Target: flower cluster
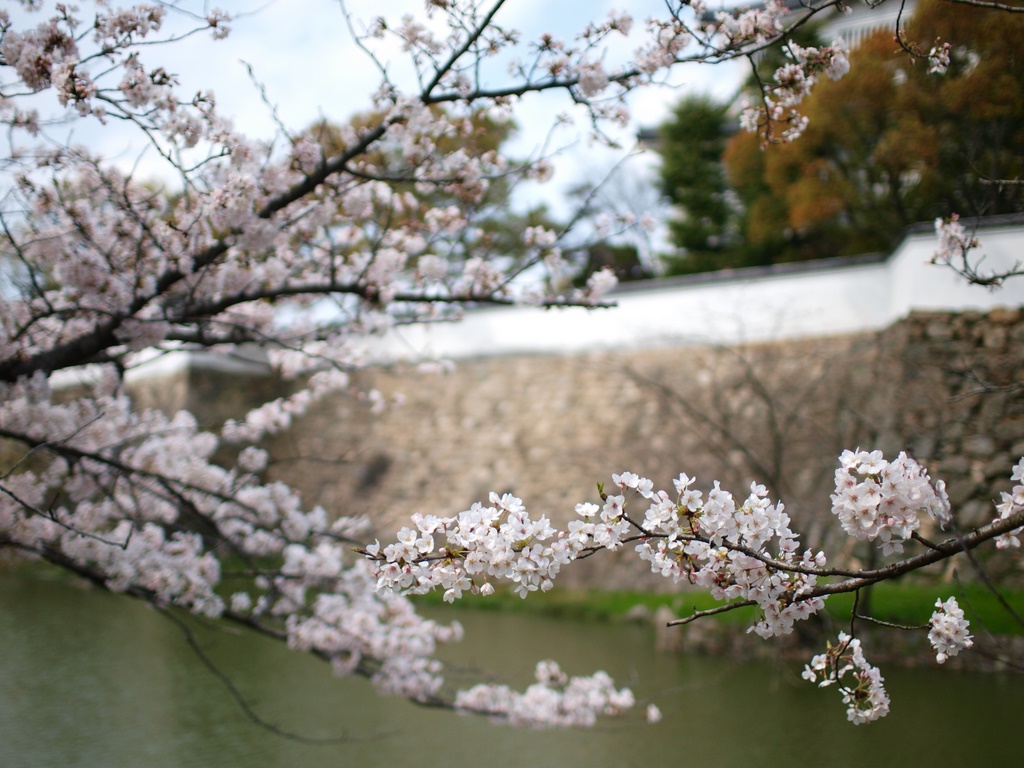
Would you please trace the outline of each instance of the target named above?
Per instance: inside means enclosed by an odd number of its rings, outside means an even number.
[[[881,451],[844,451],[840,458],[841,465],[835,472],[836,491],[832,494],[832,511],[838,517],[846,534],[862,540],[880,540],[883,554],[901,553],[904,544],[921,525],[921,512],[944,526],[951,522],[950,508],[943,481],[932,483],[925,469],[903,452],[891,462],[884,459]]]
[[[382,548],[379,541],[365,548],[365,553],[377,562],[378,588],[414,594],[426,593],[440,587],[444,592],[444,600],[451,602],[469,590],[493,594],[492,580],[507,580],[515,584],[515,591],[523,597],[532,591],[550,589],[562,565],[573,559],[586,543],[582,535],[562,538],[545,517],[532,520],[518,497],[491,493],[489,506],[478,503],[455,517],[413,515],[415,528],[404,527],[398,532],[397,541]],[[610,501],[602,515],[610,522],[602,523],[602,541],[612,545],[628,528],[620,520],[621,507]]]
[[[960,222],[958,214],[953,214],[947,219],[938,218],[935,222],[935,230],[939,240],[939,245],[932,257],[932,263],[947,265],[964,260],[969,251],[978,247],[979,242],[973,235],[969,235],[964,227]]]
[[[244,447],[233,471],[211,461],[219,442],[212,433],[199,431],[192,415],[182,412],[170,419],[157,411],[133,409],[108,366],[93,386],[94,399],[71,399],[51,391],[43,375],[0,387],[0,423],[7,434],[22,434],[41,442],[50,433],[65,436],[45,449],[40,444],[34,465],[0,479],[0,527],[5,541],[27,552],[47,553],[104,583],[108,589],[144,596],[159,607],[177,606],[207,617],[228,617],[285,638],[291,647],[314,652],[331,662],[337,673],[370,675],[381,691],[418,699],[430,698],[441,688],[440,664],[432,658],[438,643],[456,641],[462,633],[458,625],[445,626],[418,616],[406,598],[378,591],[367,561],[351,558],[350,544],[367,534],[367,520],[343,517],[331,522],[322,508],[303,510],[297,493],[281,483],[262,483],[255,474],[263,468],[267,456],[260,448]],[[224,599],[225,578],[238,585],[238,576],[222,564],[219,551],[230,551],[235,562],[260,575]]]
[[[378,541],[365,549],[365,554],[377,562],[379,588],[415,594],[442,588],[445,600],[454,601],[467,591],[492,594],[495,580],[512,582],[515,592],[524,598],[532,591],[549,589],[562,567],[587,551],[618,548],[628,541],[639,541],[636,552],[661,576],[706,587],[716,599],[757,604],[762,614],[751,630],[765,637],[791,633],[795,621],[807,618],[823,606],[823,599],[804,594],[817,584],[812,569],[825,566],[824,554],[799,551],[798,539],[781,504],[771,504],[764,486],[753,485],[746,501],[739,506],[717,483],[705,502],[691,487],[693,480],[684,475],[675,481],[676,496],[653,490],[653,482],[628,471],[611,477],[621,494],[604,494],[602,505],[587,502],[576,505],[577,516],[563,532],[552,527],[547,518],[531,519],[519,497],[491,493],[489,506],[478,503],[456,517],[413,516],[414,527],[400,529],[397,541],[382,547]],[[641,521],[629,518],[625,507],[634,496],[649,503]]]
[[[825,566],[824,553],[799,552],[798,536],[789,528],[789,518],[781,504],[772,504],[763,485],[752,484],[749,496],[741,505],[716,483],[704,501],[700,492],[691,489],[694,480],[683,474],[675,482],[676,498],[662,491],[654,495],[641,527],[649,537],[636,546],[640,558],[650,562],[652,571],[675,581],[685,581],[707,588],[716,599],[754,603],[760,608],[761,616],[751,629],[762,637],[790,634],[795,622],[806,618],[823,607],[823,599],[803,596],[816,585],[816,576],[804,571]]]
[[[494,715],[513,724],[537,727],[581,727],[592,726],[600,715],[611,716],[623,714],[635,705],[633,694],[627,689],[616,689],[611,678],[605,672],[598,672],[590,676],[568,677],[554,661],[542,661],[537,664],[535,674],[536,682],[520,693],[504,685],[482,684],[456,694],[455,705],[457,709]],[[656,708],[648,711],[648,720],[653,722],[661,717]]]
[[[959,606],[955,598],[951,597],[946,601],[937,600],[934,611],[929,621],[928,639],[936,652],[936,661],[940,664],[944,663],[949,657],[956,656],[961,650],[971,647],[973,643],[972,637],[969,633],[969,622],[965,619],[963,610]]]
[[[1015,466],[1012,471],[1011,480],[1017,483],[1009,493],[1001,492],[1001,501],[996,507],[1000,519],[1006,519],[1019,514],[1024,510],[1024,457]],[[1001,549],[1014,548],[1020,548],[1020,537],[1024,532],[1024,527],[1018,527],[998,537],[996,541],[996,546]]]
[[[795,623],[819,611],[835,585],[820,585],[820,577],[850,576],[849,571],[828,569],[824,552],[802,551],[782,504],[772,503],[765,488],[754,483],[742,504],[716,482],[706,495],[694,488],[695,480],[683,473],[674,482],[674,494],[655,489],[653,481],[630,472],[612,475],[610,493],[601,488],[601,503],[581,502],[565,530],[556,530],[544,516],[534,521],[516,496],[491,494],[489,507],[478,503],[459,515],[446,518],[415,515],[393,544],[368,546],[363,552],[373,563],[379,589],[411,594],[443,588],[446,601],[454,601],[468,591],[490,596],[499,580],[509,581],[523,598],[533,591],[549,589],[562,567],[581,556],[635,542],[636,553],[657,575],[702,587],[726,605],[685,619],[748,605],[758,606],[760,615],[749,629],[764,638],[792,633]],[[833,498],[834,510],[847,533],[856,539],[879,539],[886,554],[902,552],[926,514],[944,526],[952,520],[942,481],[932,483],[922,466],[902,453],[890,462],[877,450],[842,453]],[[842,632],[838,642],[808,663],[803,676],[823,687],[838,684],[851,722],[866,723],[884,716],[890,707],[880,671],[865,660],[860,640]],[[544,717],[563,723],[560,698],[550,690],[554,676],[538,674],[538,686],[523,696],[501,686],[478,686],[459,701],[527,723],[530,719],[518,709],[528,701],[543,702]],[[967,622],[955,599],[937,603],[928,636],[940,662],[972,645]],[[1005,496],[1000,519],[1024,514],[1023,481]],[[1024,459],[1014,469],[1013,480],[1024,481]],[[628,513],[633,503],[645,505],[641,516]]]
[[[980,247],[979,238],[968,232],[956,213],[945,219],[939,217],[935,222],[935,230],[939,240],[939,246],[930,259],[932,263],[948,267],[972,284],[993,288],[999,287],[1009,278],[1024,275],[1024,267],[1018,262],[1008,268],[995,269],[983,268],[984,255],[970,253]]]
[[[950,64],[950,53],[951,47],[950,43],[936,39],[935,44],[930,50],[927,57],[929,63],[928,72],[931,74],[945,74]]]
[[[55,16],[33,29],[22,32],[11,30],[5,31],[0,48],[6,65],[14,68],[26,87],[36,91],[51,87],[59,72],[73,67],[80,57],[74,30],[75,24],[67,17]],[[11,23],[4,12],[4,26],[9,27]],[[68,94],[62,91],[62,98]]]
[[[104,122],[109,114],[135,122],[154,131],[154,139],[162,132],[167,138],[173,133],[171,126],[187,123],[202,133],[216,129],[190,110],[190,103],[176,98],[173,91],[176,79],[160,66],[147,72],[140,66],[136,48],[159,42],[158,36],[166,20],[167,9],[160,5],[141,4],[125,9],[111,9],[108,3],[98,1],[95,15],[88,23],[93,32],[91,38],[80,32],[84,19],[77,17],[78,7],[56,4],[53,15],[32,29],[20,30],[13,29],[7,12],[0,12],[0,26],[4,30],[0,46],[6,65],[13,67],[24,86],[34,91],[52,88],[60,105],[72,107],[80,116],[93,116]],[[227,34],[229,17],[216,9],[202,23],[218,40]],[[123,78],[115,88],[104,85],[104,77],[119,69],[123,71]],[[0,115],[12,106],[10,100],[4,99]],[[40,4],[31,10],[41,10]]]
[[[847,719],[856,724],[871,722],[887,715],[889,711],[890,701],[883,684],[884,679],[877,668],[867,662],[862,651],[860,640],[841,631],[836,645],[829,644],[826,653],[814,656],[802,673],[802,677],[810,682],[815,682],[821,687],[837,685],[847,709]],[[845,680],[848,674],[852,682]]]
[[[673,64],[693,39],[692,32],[676,17],[667,20],[647,19],[647,24],[649,42],[637,50],[635,56],[637,69],[646,75],[650,76]]]
[[[761,101],[757,105],[746,102],[741,119],[742,128],[752,132],[762,132],[767,139],[773,138],[775,124],[786,125],[781,135],[782,140],[791,141],[800,136],[807,127],[807,118],[796,108],[810,92],[822,73],[835,81],[849,72],[849,64],[844,46],[841,41],[834,41],[831,46],[819,48],[805,48],[790,40],[785,47],[786,55],[791,61],[778,68],[774,74],[774,82],[765,86]]]
[[[442,684],[433,649],[459,633],[416,617],[398,590],[444,589],[447,599],[508,579],[521,594],[550,587],[560,568],[590,546],[619,547],[634,529],[624,514],[625,494],[589,508],[569,533],[530,517],[514,496],[496,497],[452,520],[421,519],[382,554],[378,572],[345,552],[366,523],[303,507],[299,494],[282,483],[265,481],[267,454],[253,442],[282,430],[329,392],[353,389],[351,371],[366,361],[366,340],[401,324],[451,318],[465,302],[597,304],[616,281],[609,270],[592,275],[583,289],[553,290],[564,264],[555,233],[538,227],[523,234],[529,263],[515,265],[524,274],[549,271],[539,290],[521,290],[476,232],[480,205],[495,179],[549,177],[551,167],[540,157],[520,167],[476,141],[482,115],[508,115],[507,92],[562,90],[595,120],[624,120],[623,94],[677,62],[691,36],[676,18],[648,23],[643,66],[605,51],[611,39],[631,35],[634,20],[622,12],[588,25],[569,43],[545,35],[510,83],[494,85],[485,63],[519,44],[520,33],[481,16],[475,3],[433,3],[428,18],[374,23],[363,42],[371,56],[375,38],[397,37],[419,76],[411,91],[387,77],[371,99],[372,116],[324,133],[297,132],[274,144],[247,139],[220,115],[209,93],[181,95],[177,74],[151,60],[153,50],[204,30],[217,40],[228,33],[231,19],[216,8],[194,15],[162,3],[138,3],[122,9],[98,0],[91,3],[27,3],[17,15],[0,10],[0,49],[8,78],[0,105],[0,121],[12,136],[2,197],[3,249],[16,263],[0,304],[0,429],[17,449],[14,466],[0,467],[0,534],[4,545],[52,559],[115,589],[208,616],[228,616],[330,660],[338,672],[371,675],[382,690],[424,700],[436,696]],[[134,407],[123,388],[123,372],[172,352],[222,350],[256,344],[267,367],[296,383],[291,395],[257,405],[237,419],[201,430],[194,416]],[[83,148],[58,146],[41,132],[51,121],[72,117],[122,124],[153,146],[184,186],[166,195]],[[558,695],[605,701],[594,712],[624,709],[628,699],[593,677],[591,684],[565,682]],[[310,311],[315,302],[328,302],[338,310],[327,324]],[[59,376],[67,374],[75,389],[55,391]],[[218,464],[221,455],[237,455],[234,468]],[[231,571],[220,559],[231,552]]]
[[[765,5],[752,8],[744,8],[734,12],[720,11],[715,16],[716,24],[713,30],[726,39],[727,43],[732,46],[760,45],[777,38],[783,29],[783,17],[789,14],[785,4],[776,0],[769,0]]]

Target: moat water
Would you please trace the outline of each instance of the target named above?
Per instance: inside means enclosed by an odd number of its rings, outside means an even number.
[[[652,629],[465,611],[438,612],[438,618],[456,618],[466,627],[466,640],[445,650],[468,674],[485,669],[514,684],[525,684],[537,659],[554,658],[571,674],[606,669],[621,685],[630,685],[642,703],[656,702],[665,717],[659,725],[646,725],[641,715],[603,722],[593,730],[522,730],[378,696],[366,681],[336,679],[325,665],[268,640],[234,632],[202,631],[201,644],[260,717],[287,732],[334,742],[314,744],[294,740],[255,725],[224,686],[188,647],[179,628],[156,612],[128,599],[20,572],[0,574],[0,764],[6,768],[175,768],[186,765],[231,768],[351,766],[578,766],[755,766],[897,767],[983,765],[996,768],[1021,765],[1020,725],[1024,704],[1024,676],[884,668],[893,710],[887,719],[867,726],[848,725],[838,694],[800,680],[800,665],[656,654]]]

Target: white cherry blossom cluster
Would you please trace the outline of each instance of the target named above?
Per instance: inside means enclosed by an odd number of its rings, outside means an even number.
[[[301,562],[293,551],[283,572],[286,578],[277,587],[282,588],[291,580],[308,583],[310,573],[318,572],[326,580],[314,593],[310,584],[299,594],[292,593],[283,607],[288,645],[294,649],[314,652],[330,660],[335,672],[341,675],[352,674],[364,666],[371,671],[371,679],[382,693],[426,701],[438,695],[444,683],[443,666],[433,657],[439,643],[457,642],[462,636],[462,627],[456,622],[447,626],[419,616],[408,601],[395,595],[379,595],[373,590],[374,580],[367,563],[346,564],[337,551],[305,553],[315,562]],[[309,610],[297,610],[293,600],[303,600],[308,592],[312,598]]]
[[[153,45],[194,31],[171,22],[187,18],[168,6],[139,4],[121,11],[100,2],[50,8],[38,24],[22,25],[0,10],[5,79],[0,120],[18,138],[37,138],[46,120],[72,113],[101,120],[114,115],[139,129],[186,184],[188,194],[159,194],[89,151],[38,138],[30,150],[4,158],[4,251],[17,263],[0,305],[0,433],[25,454],[0,470],[0,545],[48,558],[101,584],[159,604],[239,621],[329,660],[339,672],[371,675],[381,689],[426,701],[441,690],[440,666],[431,657],[437,644],[458,634],[417,617],[402,597],[375,589],[378,578],[344,551],[361,533],[366,521],[329,517],[323,508],[304,509],[297,494],[282,483],[262,481],[268,455],[252,442],[282,430],[327,392],[350,387],[350,371],[364,362],[357,343],[400,323],[437,318],[437,305],[516,298],[505,270],[473,246],[475,209],[492,179],[513,173],[499,152],[469,150],[480,106],[505,114],[509,104],[473,76],[478,63],[517,43],[518,32],[480,21],[473,4],[445,4],[439,26],[408,20],[373,32],[397,31],[425,74],[417,93],[386,81],[373,100],[371,125],[341,125],[334,150],[305,133],[285,137],[284,150],[244,138],[218,115],[212,96],[180,96],[176,74],[147,60]],[[194,416],[134,408],[121,387],[121,370],[172,350],[227,350],[239,343],[259,344],[271,368],[300,384],[292,395],[264,403],[217,431],[201,431]],[[607,66],[599,48],[607,36],[630,34],[631,17],[615,13],[567,46],[552,41],[543,55],[552,79],[515,82],[526,90],[563,89],[582,103],[629,79],[629,65]],[[509,498],[499,504],[512,542],[506,571],[525,592],[545,588],[570,553],[568,542],[547,541],[549,525],[520,515]],[[615,282],[610,272],[599,272],[583,289],[562,295],[530,294],[536,303],[596,303]],[[610,510],[591,533],[609,545],[629,527]],[[192,21],[218,39],[228,33],[228,17],[218,10],[205,11]],[[329,324],[313,322],[303,311],[325,297],[339,305],[341,318]],[[531,232],[538,266],[557,263],[550,231]],[[436,75],[435,89],[453,88],[451,103],[442,111],[427,84]],[[541,159],[520,172],[540,180],[550,175],[550,165]],[[73,396],[50,387],[61,373],[76,381]],[[443,577],[453,596],[467,583],[465,573]],[[236,467],[221,467],[213,457],[237,450]],[[624,113],[613,104],[592,114],[620,120]],[[298,312],[282,325],[278,308],[290,303]],[[6,95],[34,92],[31,108]],[[439,190],[455,202],[442,208],[431,201]]]
[[[786,126],[780,135],[783,141],[795,141],[804,131],[808,123],[807,118],[798,111],[798,106],[810,92],[823,73],[833,80],[838,80],[850,70],[845,47],[841,41],[834,41],[832,45],[820,48],[805,48],[790,40],[785,47],[786,56],[792,61],[778,68],[774,74],[773,82],[765,85],[760,101],[756,103],[746,102],[741,117],[741,126],[746,130],[760,133],[767,139],[774,138],[776,124]]]
[[[5,64],[13,68],[24,85],[34,92],[52,88],[60,106],[73,108],[79,116],[95,117],[104,122],[110,115],[133,121],[153,132],[154,141],[161,131],[167,139],[186,124],[193,127],[192,137],[184,141],[183,146],[193,146],[201,134],[222,128],[206,121],[197,101],[176,99],[173,88],[177,79],[160,66],[147,71],[141,66],[137,53],[139,49],[158,41],[167,18],[167,8],[159,4],[140,4],[127,8],[111,8],[108,2],[96,2],[92,19],[81,16],[79,6],[56,4],[49,15],[33,28],[14,29],[7,11],[0,11],[0,27],[3,31],[0,48]],[[229,17],[221,11],[213,10],[198,25],[211,31],[215,40],[227,35]],[[120,82],[113,86],[106,78],[118,70],[123,73]],[[11,100],[4,99],[0,105],[0,116],[11,107]],[[29,11],[43,11],[44,3],[27,5]],[[188,33],[165,33],[165,39]],[[83,27],[91,29],[92,35],[84,33]]]
[[[973,639],[969,632],[969,622],[953,596],[944,602],[940,599],[936,601],[936,608],[929,621],[928,639],[936,652],[936,661],[941,665],[950,657],[958,655],[960,651],[973,646]]]
[[[950,64],[950,55],[951,47],[950,43],[941,41],[941,39],[936,39],[935,44],[930,50],[927,56],[929,65],[927,70],[931,74],[937,74],[941,75],[946,73]]]
[[[979,239],[963,225],[958,214],[953,214],[947,218],[935,219],[935,231],[939,241],[938,247],[931,257],[931,263],[950,268],[971,283],[991,288],[998,288],[1009,278],[1024,275],[1024,266],[1018,261],[1008,268],[992,269],[985,267],[985,255],[971,254],[981,246]]]
[[[237,470],[226,469],[211,461],[219,442],[213,434],[199,430],[193,417],[183,411],[170,418],[157,411],[134,409],[108,366],[93,386],[93,399],[52,392],[42,374],[0,388],[0,433],[38,441],[25,466],[0,476],[0,544],[66,564],[113,591],[131,593],[163,608],[178,607],[207,617],[226,618],[285,637],[291,647],[312,652],[328,660],[339,674],[359,673],[370,677],[381,691],[420,700],[432,698],[443,684],[440,665],[433,657],[438,643],[458,640],[462,629],[421,618],[404,597],[378,591],[368,562],[351,557],[351,545],[368,534],[366,519],[341,517],[331,522],[322,507],[305,511],[296,492],[281,483],[262,483],[256,474],[266,463],[266,452],[252,446],[241,449]],[[223,554],[230,553],[233,565],[224,566]],[[247,587],[239,585],[241,567]]]
[[[605,297],[618,283],[618,278],[610,268],[604,267],[588,277],[585,290],[579,298],[583,304],[595,306],[601,304]]]
[[[530,517],[520,499],[508,494],[491,493],[489,506],[478,503],[455,517],[440,518],[432,515],[413,515],[414,527],[403,528],[398,532],[397,541],[382,548],[379,541],[365,548],[365,554],[376,562],[379,589],[416,594],[442,589],[445,600],[451,602],[470,591],[492,594],[494,580],[506,580],[514,584],[516,593],[524,597],[533,590],[549,590],[562,565],[570,561],[587,544],[582,535],[560,536],[544,516],[535,520]],[[617,541],[629,527],[621,521],[621,506],[610,500],[602,514],[602,541],[610,545]]]
[[[1009,493],[1002,492],[1000,501],[996,507],[1000,520],[1016,516],[1024,512],[1024,457],[1015,466],[1012,471],[1011,480],[1017,483]],[[996,538],[996,546],[1001,549],[1019,548],[1021,544],[1019,537],[1024,533],[1024,526],[1014,529]]]
[[[941,526],[947,526],[951,520],[950,507],[943,480],[932,482],[923,467],[902,451],[894,461],[885,460],[881,451],[844,451],[840,458],[840,465],[835,474],[836,491],[832,494],[832,511],[838,518],[845,532],[860,540],[880,541],[883,554],[902,553],[904,545],[921,526],[921,514],[926,514]]]
[[[890,706],[890,699],[884,687],[884,679],[878,669],[865,660],[860,640],[840,631],[836,646],[829,643],[826,653],[814,656],[802,673],[802,677],[810,682],[816,682],[820,687],[837,686],[847,707],[847,719],[856,724],[863,724],[887,716]]]
[[[605,672],[598,672],[590,676],[567,676],[554,661],[542,661],[537,664],[535,674],[536,682],[520,693],[505,685],[481,684],[457,693],[455,700],[456,709],[489,714],[515,725],[538,727],[589,727],[595,724],[599,716],[615,716],[624,714],[636,704],[631,690],[616,688],[612,679]],[[654,722],[661,716],[656,708],[648,711],[648,720]]]
[[[825,566],[824,553],[799,552],[798,539],[781,504],[771,504],[764,486],[753,485],[748,499],[740,506],[716,484],[705,502],[691,487],[693,480],[684,475],[675,481],[676,496],[653,490],[653,482],[628,471],[611,477],[621,494],[605,494],[601,505],[587,502],[576,505],[577,516],[563,532],[555,529],[545,517],[532,520],[518,497],[491,493],[489,506],[478,503],[456,517],[413,516],[414,527],[400,529],[397,541],[382,547],[378,541],[364,551],[378,566],[378,588],[413,594],[442,589],[445,601],[453,601],[468,591],[492,594],[495,581],[508,581],[522,598],[536,590],[549,590],[562,567],[585,552],[618,548],[628,541],[638,541],[636,552],[661,576],[706,587],[716,599],[756,604],[762,613],[751,630],[764,637],[792,633],[794,622],[806,618],[824,606],[823,598],[804,596],[817,582],[817,577],[807,571]],[[627,514],[628,495],[649,503],[642,520],[632,520]]]
[[[710,29],[724,37],[729,45],[737,46],[760,45],[777,38],[784,28],[783,19],[790,12],[785,4],[776,0],[770,0],[763,5],[751,8],[742,8],[737,11],[719,11],[715,16],[716,24]]]
[[[978,247],[979,242],[973,235],[968,233],[956,214],[952,214],[948,219],[938,218],[935,222],[935,230],[939,240],[939,245],[932,257],[932,263],[948,265],[964,260],[969,251]]]
[[[725,603],[720,609],[695,613],[682,621],[754,604],[760,612],[750,630],[765,638],[792,633],[795,623],[822,609],[827,594],[856,589],[863,585],[850,571],[829,569],[823,552],[802,551],[782,504],[772,504],[765,487],[752,483],[748,497],[740,504],[716,482],[706,496],[693,487],[696,480],[682,473],[674,482],[674,495],[654,488],[653,482],[630,471],[612,475],[612,492],[601,491],[602,503],[577,503],[576,516],[564,530],[556,530],[546,518],[531,519],[519,497],[491,493],[489,507],[479,503],[459,515],[446,518],[416,514],[391,545],[374,544],[362,551],[373,562],[378,590],[415,594],[441,588],[448,602],[467,592],[492,595],[497,581],[510,582],[519,596],[550,588],[561,569],[577,558],[634,542],[637,555],[661,576],[701,587]],[[878,451],[844,451],[837,471],[833,507],[848,534],[858,539],[880,539],[885,554],[901,553],[926,514],[944,526],[952,520],[942,481],[932,483],[922,466],[902,453],[890,462]],[[886,715],[890,704],[879,669],[866,662],[859,639],[841,632],[838,643],[810,660],[803,677],[824,687],[837,684],[852,723],[867,723]],[[527,697],[502,686],[481,686],[461,695],[463,704],[530,722],[519,710],[528,701],[543,702],[544,718],[565,723],[549,676],[538,674],[538,686]],[[967,622],[954,598],[937,604],[929,626],[929,638],[940,662],[972,645]],[[1005,495],[999,518],[984,530],[988,541],[1000,534],[992,528],[1005,519],[1024,520],[1024,482]],[[822,579],[837,576],[851,578],[850,590],[839,590]],[[635,502],[645,506],[642,517],[629,515],[628,507]],[[1013,480],[1024,481],[1024,458],[1013,471]]]
[[[806,618],[822,608],[823,598],[804,598],[804,593],[815,586],[818,577],[801,571],[825,567],[824,553],[799,552],[798,536],[789,528],[790,521],[781,504],[772,504],[763,485],[752,484],[749,496],[741,505],[716,482],[705,501],[700,492],[690,489],[695,480],[683,474],[674,482],[677,495],[673,498],[663,491],[654,494],[641,526],[644,531],[654,535],[636,546],[640,558],[650,562],[652,571],[678,582],[685,581],[706,588],[716,599],[756,604],[762,613],[751,629],[762,637],[790,634],[795,622]]]
[[[67,16],[56,15],[32,29],[21,32],[11,29],[5,31],[0,48],[7,66],[13,67],[26,86],[35,91],[42,90],[51,86],[78,63],[80,55],[76,39],[75,22]],[[5,10],[2,19],[4,27],[10,27],[10,18]],[[66,100],[73,95],[61,88],[59,98]]]

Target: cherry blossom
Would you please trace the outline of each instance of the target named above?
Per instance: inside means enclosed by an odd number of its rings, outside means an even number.
[[[806,117],[796,108],[810,92],[822,73],[835,81],[850,71],[845,47],[841,41],[835,41],[830,45],[820,49],[812,47],[804,48],[792,41],[788,41],[784,50],[791,62],[783,65],[775,71],[772,83],[765,84],[759,103],[745,102],[740,121],[743,129],[761,134],[766,141],[776,140],[791,141],[799,137],[804,131],[808,123]],[[775,128],[777,124],[786,126],[779,137],[775,137]]]
[[[246,627],[325,660],[339,674],[363,675],[385,693],[529,725],[586,725],[634,707],[634,696],[603,673],[568,678],[553,661],[538,664],[535,683],[521,694],[498,684],[453,691],[435,654],[438,644],[457,641],[462,629],[418,616],[407,596],[439,589],[446,601],[507,586],[522,597],[551,588],[564,567],[606,549],[633,552],[657,574],[710,592],[727,609],[755,607],[751,631],[765,638],[785,634],[820,609],[829,595],[897,577],[990,541],[1017,547],[1024,522],[1024,459],[992,522],[926,547],[918,530],[952,520],[942,486],[906,455],[889,461],[869,451],[844,454],[833,501],[842,527],[856,539],[879,540],[887,557],[925,546],[879,570],[846,571],[803,544],[783,504],[756,483],[736,497],[717,483],[704,495],[684,473],[667,492],[635,472],[616,473],[608,492],[580,503],[563,531],[512,494],[496,494],[451,517],[414,514],[392,541],[367,545],[369,521],[307,504],[291,486],[264,478],[269,456],[259,441],[281,432],[323,398],[339,391],[383,408],[385,396],[354,383],[378,337],[399,325],[457,319],[465,305],[525,303],[549,307],[603,305],[616,280],[609,269],[590,275],[584,288],[564,289],[567,233],[537,226],[521,233],[527,255],[518,261],[485,248],[480,203],[496,181],[550,178],[552,159],[539,155],[514,163],[498,150],[474,150],[475,119],[509,117],[518,99],[557,93],[597,140],[629,119],[628,94],[664,80],[680,65],[755,57],[830,3],[791,15],[781,3],[709,14],[703,2],[667,2],[663,13],[641,22],[621,10],[596,21],[581,17],[575,36],[527,35],[503,23],[502,1],[428,2],[424,14],[348,22],[354,40],[381,76],[361,118],[339,126],[330,142],[315,128],[282,125],[274,140],[252,138],[221,113],[211,91],[182,93],[175,71],[154,53],[187,38],[215,43],[231,33],[232,17],[205,4],[137,3],[125,9],[99,0],[75,4],[31,2],[0,12],[0,122],[8,130],[0,167],[0,548],[43,560],[164,611],[184,611]],[[218,424],[133,403],[125,375],[169,355],[243,352],[291,385],[291,390]],[[840,77],[848,65],[839,46],[804,49],[789,43],[789,62],[763,90],[763,102],[743,119],[751,129],[787,120],[786,139],[804,125],[794,108],[821,76]],[[858,639],[841,635],[838,647],[812,670],[839,679],[854,722],[874,719],[888,709],[880,674],[863,660]],[[91,148],[68,141],[74,121],[135,132],[177,181],[163,186]],[[967,647],[966,622],[949,600],[933,616],[936,649],[947,656]],[[952,219],[940,253],[965,252],[974,245]],[[399,48],[408,57],[409,77],[390,58]],[[623,217],[608,227],[635,225]]]
[[[455,708],[490,714],[516,725],[540,727],[583,727],[595,725],[599,715],[610,716],[621,715],[636,704],[629,689],[616,689],[611,678],[602,671],[586,677],[567,677],[554,661],[543,661],[538,663],[535,676],[537,681],[521,694],[503,685],[481,684],[457,694]],[[648,718],[654,721],[649,710]]]
[[[971,283],[992,288],[997,288],[1010,278],[1024,274],[1024,264],[1018,261],[1008,268],[995,271],[984,266],[985,257],[976,253],[981,246],[977,237],[964,226],[958,214],[954,213],[947,218],[940,218],[935,220],[935,230],[939,240],[939,245],[932,257],[932,263],[949,267]]]
[[[1009,522],[1024,522],[1024,482],[999,507],[1000,517],[968,537],[955,537],[936,545],[919,538],[927,549],[878,571],[852,571],[830,567],[824,552],[800,551],[799,540],[781,503],[773,503],[764,487],[754,483],[742,504],[716,481],[707,495],[692,488],[696,480],[683,473],[673,483],[675,494],[655,489],[651,480],[627,471],[612,475],[612,485],[624,493],[611,495],[601,490],[601,503],[581,502],[575,506],[576,516],[563,531],[553,528],[546,517],[531,519],[521,498],[491,493],[488,506],[480,503],[453,517],[413,516],[413,526],[400,530],[397,542],[382,547],[379,541],[362,551],[373,562],[379,591],[415,594],[442,588],[445,601],[453,601],[468,592],[491,595],[496,582],[505,581],[522,597],[550,588],[562,569],[577,559],[630,544],[656,575],[705,589],[723,604],[719,609],[696,612],[676,624],[746,606],[756,606],[757,616],[748,630],[764,638],[790,634],[798,623],[822,609],[829,594],[854,590],[883,578],[893,578],[994,538],[1005,542]],[[847,534],[857,539],[880,540],[884,555],[902,555],[925,519],[947,527],[953,520],[941,480],[932,482],[924,469],[903,452],[890,462],[880,451],[846,451],[840,456],[832,507]],[[815,656],[805,669],[803,677],[824,687],[838,684],[850,721],[860,725],[886,716],[890,707],[880,671],[865,660],[860,639],[841,632],[838,644]],[[937,602],[927,635],[940,663],[972,645],[967,622],[955,599]],[[476,689],[471,700],[501,711],[511,711],[522,701],[505,688],[491,686]],[[1024,480],[1024,458],[1013,471],[1013,480]],[[633,503],[643,506],[642,515],[629,513]]]
[[[904,544],[921,525],[920,513],[924,512],[933,520],[944,526],[951,521],[949,501],[942,481],[931,483],[927,473],[919,464],[902,452],[893,462],[885,461],[880,451],[845,451],[840,458],[841,466],[836,472],[836,492],[832,495],[833,509],[846,532],[855,538],[881,541],[883,554],[902,553]]]
[[[950,53],[951,47],[949,43],[936,40],[936,44],[931,48],[928,54],[928,59],[929,65],[928,69],[929,73],[940,74],[945,74],[950,64]]]
[[[937,219],[935,223],[935,229],[939,239],[939,245],[932,260],[938,263],[948,264],[964,254],[971,249],[978,247],[978,240],[967,233],[957,214],[953,214],[947,219]]]
[[[826,653],[815,656],[805,668],[802,677],[811,682],[816,682],[821,687],[836,686],[841,694],[843,703],[847,705],[847,717],[850,722],[860,724],[871,722],[887,715],[890,707],[890,700],[884,686],[884,679],[877,668],[867,662],[862,649],[860,640],[840,631],[837,645],[829,644]]]
[[[1011,480],[1018,482],[1009,493],[1001,492],[1001,502],[995,507],[999,513],[999,519],[1005,519],[1019,517],[1024,508],[1024,457],[1013,469]],[[999,549],[1020,548],[1020,542],[1019,536],[1024,532],[1024,525],[1009,531],[997,538],[996,545]]]
[[[936,650],[936,661],[940,664],[944,663],[949,657],[956,656],[961,650],[971,647],[973,643],[972,636],[968,633],[969,623],[965,618],[963,610],[959,606],[955,598],[951,597],[946,601],[936,600],[936,609],[929,622],[930,629],[928,635],[929,641]]]

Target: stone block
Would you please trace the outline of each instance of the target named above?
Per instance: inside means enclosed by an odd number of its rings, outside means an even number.
[[[1008,325],[1022,321],[1022,312],[1020,308],[1002,307],[997,307],[989,311],[987,315],[988,321],[995,324]]]
[[[982,458],[988,458],[996,449],[996,441],[989,435],[980,435],[976,434],[965,438],[963,442],[963,449],[966,454],[971,457]]]
[[[954,455],[943,459],[939,464],[936,471],[944,478],[951,477],[968,475],[970,471],[970,461],[965,456],[959,455]]]

